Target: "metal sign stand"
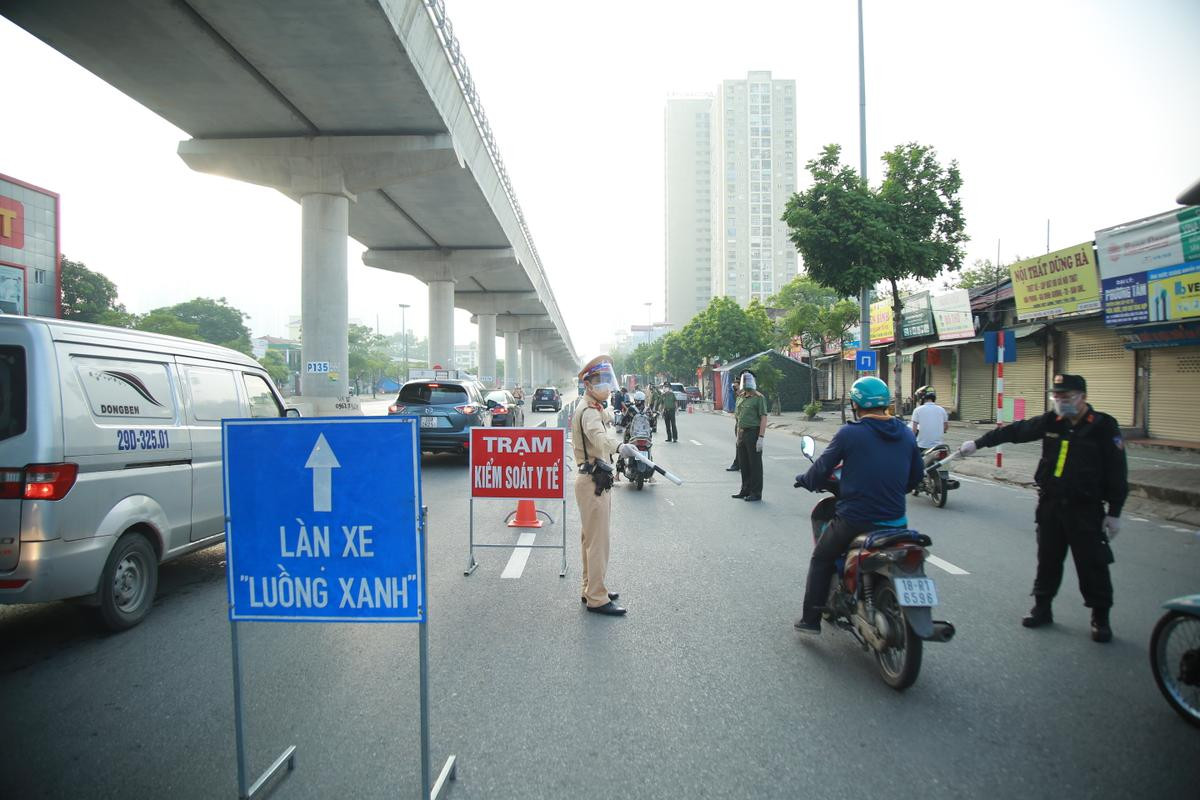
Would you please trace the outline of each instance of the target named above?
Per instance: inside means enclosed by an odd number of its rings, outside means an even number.
[[[424,597],[425,607],[422,611],[422,620],[419,624],[418,645],[419,675],[422,793],[421,797],[433,800],[439,800],[448,782],[456,779],[457,759],[455,755],[450,755],[439,774],[436,783],[430,784],[431,766],[431,756],[429,718],[428,657],[428,636],[427,631],[429,607],[428,591]],[[426,576],[427,507],[422,506],[420,518],[421,528],[421,563],[422,571]]]
[[[244,741],[244,727],[242,707],[242,684],[237,630],[238,621],[230,619],[235,709],[235,720],[239,800],[249,800],[255,796],[269,780],[273,778],[286,763],[288,773],[294,770],[296,745],[288,746],[272,765],[257,778],[251,786],[247,787],[245,746]]]
[[[521,545],[509,543],[476,543],[474,539],[474,497],[469,499],[469,549],[467,565],[463,572],[464,576],[471,576],[479,565],[474,556],[474,548],[501,548],[512,549],[518,547],[532,549],[560,549],[562,554],[559,577],[565,577],[567,569],[566,556],[566,501],[564,492],[561,518],[562,522],[561,529],[562,536],[560,544],[531,544]],[[551,525],[555,524],[553,518],[546,512],[538,509],[536,513],[545,515]]]

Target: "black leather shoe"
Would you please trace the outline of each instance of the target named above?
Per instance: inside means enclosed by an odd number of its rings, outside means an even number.
[[[613,616],[620,616],[626,614],[626,609],[617,605],[611,601],[600,607],[587,607],[587,611],[589,612]]]
[[[1091,623],[1091,636],[1094,642],[1105,643],[1112,641],[1112,632],[1109,622],[1109,614],[1108,609],[1093,609]]]
[[[740,471],[740,469],[737,465],[733,465],[725,469],[725,471],[735,472],[733,471]]]
[[[1053,623],[1053,618],[1050,606],[1048,605],[1036,605],[1023,617],[1021,622],[1024,627],[1031,628],[1039,627]]]
[[[744,497],[744,501],[750,502],[754,502],[761,501],[761,495],[748,495]]]
[[[608,595],[609,600],[612,601],[619,599],[619,593],[609,592]],[[581,595],[581,603],[586,604],[586,597]]]
[[[742,493],[739,493],[731,495],[731,498],[736,499],[745,499],[748,495]]]

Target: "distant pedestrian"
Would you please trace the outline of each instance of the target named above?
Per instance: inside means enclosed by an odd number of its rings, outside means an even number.
[[[742,479],[740,491],[732,498],[753,502],[761,500],[763,481],[762,456],[768,413],[765,397],[756,390],[756,381],[753,374],[746,372],[741,377],[741,389],[734,414],[738,446],[737,450]]]
[[[1105,643],[1112,639],[1110,616],[1113,594],[1109,566],[1114,560],[1110,544],[1120,530],[1120,514],[1127,495],[1127,461],[1120,429],[1113,417],[1094,410],[1086,401],[1086,380],[1078,375],[1056,374],[1053,385],[1054,411],[993,430],[973,441],[965,441],[959,452],[968,456],[978,448],[1009,442],[1042,441],[1042,454],[1034,476],[1040,492],[1035,514],[1037,537],[1037,570],[1033,588],[1035,606],[1021,621],[1025,627],[1036,628],[1053,622],[1052,601],[1060,587],[1066,551],[1071,550],[1085,606],[1091,609],[1091,639]]]

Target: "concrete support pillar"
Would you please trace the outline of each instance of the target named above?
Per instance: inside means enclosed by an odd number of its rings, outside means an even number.
[[[497,315],[493,314],[478,314],[477,319],[477,336],[479,360],[479,378],[489,388],[494,388],[498,385],[496,379],[496,352],[495,348]]]
[[[454,292],[455,282],[451,280],[433,280],[428,282],[429,312],[429,329],[428,340],[430,367],[440,364],[445,369],[454,369]]]
[[[520,368],[519,349],[519,334],[515,331],[504,332],[504,353],[505,369],[504,388],[511,390],[519,385]]]
[[[527,395],[535,388],[533,376],[533,361],[534,349],[531,344],[526,343],[521,346],[521,380],[523,389]]]
[[[349,213],[349,199],[344,196],[315,193],[304,195],[301,200],[302,226],[301,269],[302,349],[301,394],[321,407],[320,399],[348,395],[348,303],[347,248]],[[308,372],[308,364],[320,364],[316,371]]]

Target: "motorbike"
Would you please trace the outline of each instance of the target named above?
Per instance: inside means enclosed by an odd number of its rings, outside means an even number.
[[[924,641],[949,642],[956,632],[953,623],[932,619],[932,609],[939,604],[934,580],[925,575],[924,564],[931,539],[915,530],[888,528],[863,533],[854,539],[845,555],[836,561],[837,573],[821,618],[834,628],[848,632],[866,652],[873,652],[882,680],[900,692],[916,682],[921,667]],[[839,468],[828,480],[825,489],[833,495],[823,499],[810,512],[814,545],[834,516],[838,494]],[[814,461],[815,441],[808,435],[801,440],[802,452],[810,461]]]
[[[945,468],[951,455],[951,450],[947,444],[939,444],[925,450],[922,454],[925,466],[924,478],[914,491],[915,496],[926,492],[936,507],[941,508],[946,505],[948,492],[961,486],[959,481],[950,478],[949,471]]]
[[[618,476],[622,475],[640,490],[655,473],[652,463],[651,455],[654,424],[653,412],[631,408],[626,411],[622,420],[625,431],[625,442],[632,444],[645,456],[644,460],[618,456],[616,467]]]
[[[1191,595],[1174,599],[1164,604],[1167,611],[1157,622],[1150,639],[1150,661],[1156,684],[1170,706],[1182,717],[1194,726],[1200,727],[1200,595]]]

